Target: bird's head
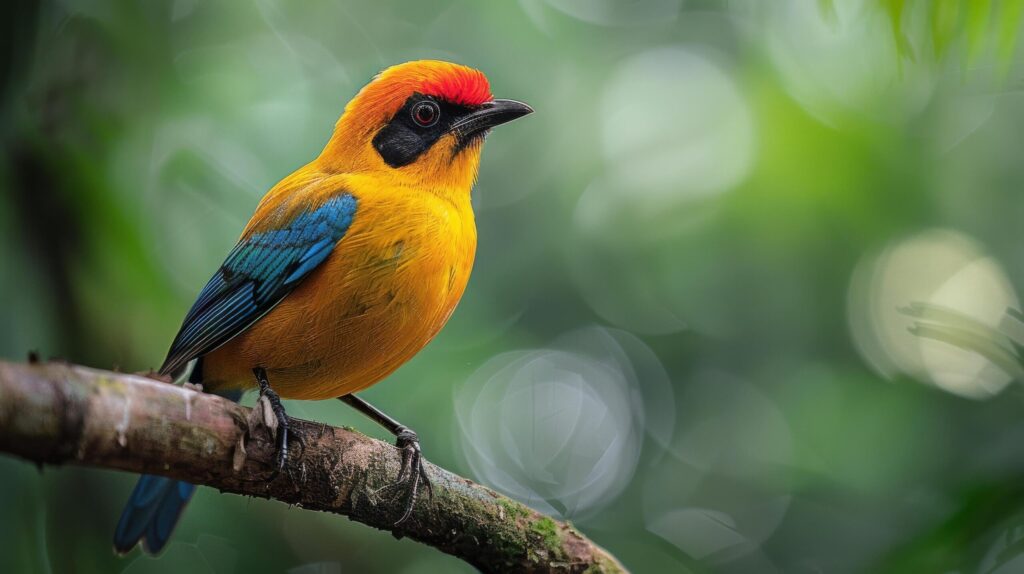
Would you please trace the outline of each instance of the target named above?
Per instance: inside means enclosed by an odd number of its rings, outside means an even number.
[[[424,60],[409,62],[391,67],[380,73],[350,101],[336,126],[334,134],[318,160],[322,168],[329,171],[362,172],[381,170],[419,186],[451,192],[468,192],[476,177],[483,140],[490,128],[533,112],[529,106],[521,102],[492,98],[487,78],[478,70],[448,62]]]

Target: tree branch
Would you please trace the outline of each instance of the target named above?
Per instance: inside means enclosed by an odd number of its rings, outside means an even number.
[[[141,377],[58,363],[19,364],[0,361],[0,450],[40,464],[75,464],[166,476],[219,489],[223,492],[268,498],[309,509],[336,513],[399,536],[406,536],[460,558],[484,571],[623,572],[621,564],[567,523],[558,522],[476,483],[428,463],[434,494],[432,500],[422,495],[409,519],[396,529],[393,524],[403,511],[403,498],[386,489],[400,470],[398,451],[391,445],[346,429],[295,419],[292,426],[306,439],[300,461],[293,459],[292,469],[267,482],[273,459],[273,442],[257,433],[235,459],[237,445],[248,427],[249,409],[218,397]]]

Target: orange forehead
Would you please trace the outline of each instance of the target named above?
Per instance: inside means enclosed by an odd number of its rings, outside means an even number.
[[[352,100],[345,112],[377,116],[384,115],[389,117],[399,109],[412,94],[419,93],[432,96],[456,104],[470,106],[480,105],[492,99],[489,83],[485,75],[476,69],[448,62],[431,60],[409,62],[390,67],[380,73]]]

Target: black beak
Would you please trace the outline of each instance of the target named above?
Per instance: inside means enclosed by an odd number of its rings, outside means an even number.
[[[464,116],[451,125],[450,131],[456,135],[460,142],[468,142],[476,136],[484,134],[489,129],[529,114],[534,111],[529,105],[514,100],[502,99],[495,99],[482,105],[477,109]]]

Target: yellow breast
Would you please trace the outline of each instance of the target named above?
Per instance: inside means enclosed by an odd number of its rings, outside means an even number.
[[[353,224],[328,259],[268,314],[250,328],[204,358],[204,383],[210,390],[254,387],[252,369],[257,366],[266,368],[271,386],[284,398],[315,400],[340,396],[361,390],[383,379],[418,352],[438,333],[454,310],[465,289],[472,268],[476,244],[476,230],[468,193],[443,196],[365,176],[339,176],[320,189],[342,188],[356,196],[358,205]]]

